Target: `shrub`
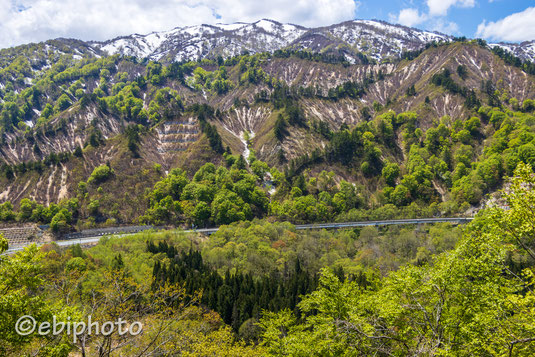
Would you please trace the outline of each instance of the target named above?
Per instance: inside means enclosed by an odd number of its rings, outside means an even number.
[[[88,183],[97,184],[101,183],[105,181],[110,177],[113,175],[113,170],[107,165],[102,165],[95,168],[92,173],[88,180]]]

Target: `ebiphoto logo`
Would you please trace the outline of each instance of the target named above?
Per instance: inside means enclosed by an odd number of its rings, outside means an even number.
[[[44,321],[38,324],[34,317],[30,315],[24,315],[18,319],[15,325],[16,333],[22,336],[26,336],[35,333],[41,336],[50,335],[58,335],[63,333],[73,336],[73,343],[77,342],[79,336],[86,334],[89,335],[97,335],[108,336],[117,331],[120,336],[127,334],[135,336],[141,333],[143,329],[142,323],[138,321],[130,323],[118,317],[117,321],[108,321],[101,323],[92,320],[91,314],[88,316],[87,321],[68,321],[66,322],[57,320],[56,316],[53,316],[52,322]]]

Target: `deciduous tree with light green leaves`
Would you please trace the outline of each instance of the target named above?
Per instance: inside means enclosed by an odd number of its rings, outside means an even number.
[[[481,212],[468,227],[454,250],[435,256],[430,263],[419,266],[407,265],[365,289],[349,279],[342,282],[329,268],[323,271],[318,290],[303,298],[299,306],[303,317],[300,321],[289,311],[265,314],[260,323],[264,330],[263,341],[273,355],[306,355],[312,352],[319,355],[341,355],[350,356],[373,355],[405,356],[412,355],[469,356],[531,356],[535,347],[534,273],[535,261],[535,191],[535,177],[530,166],[520,163],[511,182],[510,191],[503,194],[509,209],[494,207]]]
[[[17,333],[15,327],[19,318],[26,315],[32,316],[38,324],[44,321],[52,321],[52,315],[56,315],[59,321],[63,321],[66,317],[64,308],[60,305],[52,305],[47,303],[43,294],[39,293],[44,287],[41,264],[43,254],[39,252],[35,245],[31,245],[20,252],[10,256],[6,255],[0,256],[0,355],[4,356],[11,355],[67,356],[71,349],[70,345],[64,338],[63,334],[55,336],[39,336],[32,334],[24,336]],[[8,249],[8,241],[0,233],[0,255]],[[70,310],[76,315],[75,310]]]

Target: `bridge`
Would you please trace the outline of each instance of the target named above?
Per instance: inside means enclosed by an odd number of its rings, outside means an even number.
[[[431,218],[409,219],[386,220],[331,223],[305,224],[295,225],[296,230],[331,229],[339,229],[360,227],[373,226],[404,225],[415,225],[441,223],[464,224],[471,222],[473,217],[452,217],[450,218]],[[67,235],[67,239],[59,240],[54,242],[62,247],[80,244],[92,244],[96,243],[104,236],[113,234],[120,236],[125,236],[132,235],[138,232],[149,230],[158,227],[146,226],[134,226],[130,227],[93,229]],[[198,233],[210,235],[218,231],[220,227],[207,228],[184,230],[180,230],[180,232],[187,233]],[[4,254],[10,254],[22,250],[27,245],[20,245],[8,249]]]

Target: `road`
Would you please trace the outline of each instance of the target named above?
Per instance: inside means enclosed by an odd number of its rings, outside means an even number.
[[[329,223],[309,224],[295,225],[296,230],[319,229],[338,229],[358,227],[373,226],[400,225],[443,223],[461,224],[468,223],[474,219],[470,217],[460,217],[458,218],[432,218],[410,219],[387,220],[373,221],[348,222],[336,223]],[[78,244],[93,244],[98,242],[102,237],[102,235],[88,237],[54,241],[60,246],[68,246]],[[209,235],[215,233],[220,227],[215,227],[213,228],[207,228],[191,230],[182,230],[179,232],[190,233],[200,233]],[[10,254],[22,250],[26,246],[17,246],[7,250],[4,254]],[[135,234],[137,233],[127,233],[123,234],[116,234],[116,236],[126,236]]]

